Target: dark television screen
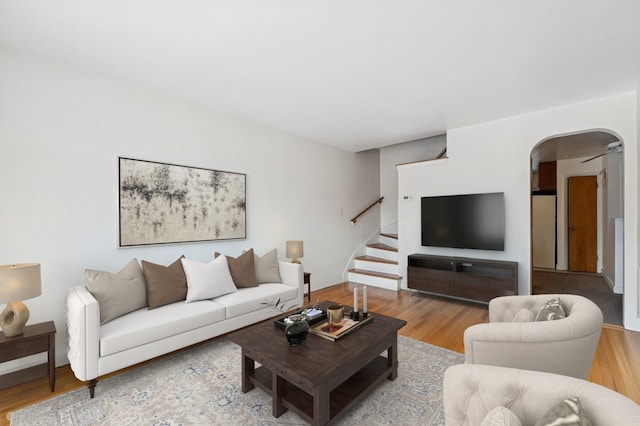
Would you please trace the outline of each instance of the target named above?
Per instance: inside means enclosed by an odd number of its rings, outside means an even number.
[[[426,197],[421,198],[421,218],[422,246],[447,247],[504,251],[505,229],[505,210],[503,193],[486,193],[478,194]]]

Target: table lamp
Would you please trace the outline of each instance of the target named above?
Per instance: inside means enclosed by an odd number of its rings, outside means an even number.
[[[41,277],[40,264],[36,263],[23,263],[25,264],[4,265],[0,267],[0,304],[5,303],[7,304],[6,308],[0,313],[0,327],[3,331],[6,337],[11,337],[19,335],[23,333],[25,325],[29,318],[29,311],[22,301],[28,299],[36,297],[41,294]]]
[[[292,263],[301,264],[299,258],[303,257],[303,241],[299,240],[290,240],[286,242],[286,258],[292,258]]]

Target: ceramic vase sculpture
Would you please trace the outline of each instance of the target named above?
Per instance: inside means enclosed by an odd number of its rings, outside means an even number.
[[[301,344],[305,342],[307,337],[309,328],[309,324],[307,320],[306,315],[302,314],[298,314],[296,315],[291,315],[289,318],[290,321],[285,328],[285,332],[288,341],[291,346],[296,346]]]

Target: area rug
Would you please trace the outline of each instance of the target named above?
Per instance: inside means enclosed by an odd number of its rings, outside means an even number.
[[[303,425],[308,424],[294,413],[288,411],[278,418],[272,417],[271,398],[258,387],[244,395],[241,390],[241,348],[226,338],[220,338],[186,351],[153,362],[99,382],[94,399],[90,399],[86,389],[82,388],[9,414],[11,425],[239,425],[247,426],[288,425]],[[443,374],[447,367],[464,362],[464,355],[408,338],[398,336],[399,375],[395,381],[385,381],[366,398],[352,409],[338,424],[343,425],[443,425],[442,388]]]

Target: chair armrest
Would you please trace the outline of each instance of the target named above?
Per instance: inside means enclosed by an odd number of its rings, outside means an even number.
[[[99,357],[100,315],[98,302],[84,286],[75,286],[68,291],[66,301],[66,318],[68,333],[68,342],[67,355],[69,359],[72,371],[79,380],[86,381],[97,378],[99,374],[98,363]]]
[[[304,290],[304,278],[303,267],[302,265],[289,262],[279,261],[279,272],[283,284],[298,288],[298,296],[296,300],[296,307],[303,306]]]
[[[477,324],[466,329],[464,333],[464,342],[465,362],[471,364],[484,364],[550,372],[584,379],[588,377],[601,330],[595,321],[595,326],[589,330],[578,322],[576,316],[559,320],[522,323],[510,323],[504,322]]]
[[[640,407],[628,398],[612,390],[587,381],[565,376],[542,372],[483,365],[465,365],[452,366],[446,370],[444,377],[443,394],[445,421],[448,426],[480,424],[489,411],[499,406],[508,408],[515,413],[524,425],[533,425],[549,409],[555,406],[565,399],[577,396],[587,416],[593,424],[630,425],[640,424]]]

